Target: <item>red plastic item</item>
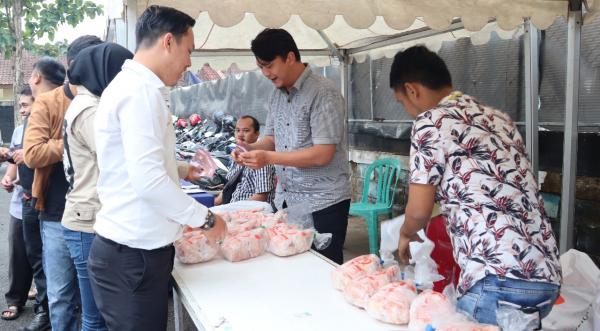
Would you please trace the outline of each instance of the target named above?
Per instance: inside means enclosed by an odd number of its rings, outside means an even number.
[[[177,122],[176,121],[178,127],[183,128],[187,127],[187,121],[184,119],[178,119]]]
[[[197,114],[193,114],[189,117],[189,121],[192,126],[196,126],[197,124],[201,122],[201,117]]]
[[[452,244],[446,230],[445,217],[440,215],[431,219],[426,230],[426,236],[436,244],[431,254],[432,259],[438,264],[438,273],[446,278],[440,281],[435,282],[433,290],[441,293],[446,286],[452,282],[453,282],[455,286],[458,284],[460,272],[461,272],[460,268],[456,263],[453,254]]]

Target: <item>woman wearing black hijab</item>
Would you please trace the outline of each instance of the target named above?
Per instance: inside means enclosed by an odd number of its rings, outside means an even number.
[[[65,115],[64,130],[64,141],[65,151],[63,155],[66,177],[69,182],[70,188],[66,198],[66,203],[62,222],[65,239],[77,273],[80,292],[82,312],[82,330],[107,330],[104,320],[96,306],[91,289],[87,272],[87,261],[91,245],[95,235],[93,227],[100,204],[96,188],[98,176],[94,136],[94,117],[103,91],[120,71],[125,60],[134,57],[131,52],[118,44],[105,43],[82,50],[68,69],[69,83],[76,86],[77,94],[71,103]]]

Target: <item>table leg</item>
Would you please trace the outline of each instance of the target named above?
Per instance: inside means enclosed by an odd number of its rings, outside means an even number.
[[[174,315],[175,331],[185,331],[184,326],[183,307],[180,295],[179,294],[179,290],[176,286],[173,289],[173,295]]]

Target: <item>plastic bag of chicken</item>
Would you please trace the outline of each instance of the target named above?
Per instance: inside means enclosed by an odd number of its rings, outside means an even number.
[[[430,290],[426,290],[419,294],[412,303],[410,309],[410,320],[407,328],[411,331],[425,331],[428,325],[432,325],[435,316],[450,316],[455,310],[450,300],[443,294]]]
[[[221,244],[221,251],[226,259],[232,262],[237,262],[253,258],[262,255],[266,250],[268,243],[268,238],[264,228],[257,228],[252,230],[233,235],[228,235]]]
[[[296,226],[283,223],[279,223],[267,229],[269,240],[268,251],[275,255],[284,257],[287,256],[296,255],[308,251],[311,247],[313,241],[314,233],[313,229],[300,229]]]
[[[373,254],[359,256],[343,264],[334,270],[331,275],[334,287],[339,290],[343,290],[349,282],[351,280],[360,277],[364,275],[373,273],[381,269],[381,265],[379,257]]]
[[[371,297],[382,287],[396,280],[397,280],[400,270],[398,266],[393,266],[350,280],[343,290],[345,299],[350,303],[358,307],[362,308],[366,307]]]
[[[392,324],[406,324],[409,322],[410,308],[412,302],[417,296],[416,288],[414,284],[410,281],[396,281],[382,287],[370,298],[368,303],[365,308],[370,316],[380,321]]]
[[[177,259],[183,263],[190,264],[204,262],[211,260],[219,253],[219,244],[210,242],[202,230],[192,228],[185,226],[182,237],[178,240],[174,242],[174,245]]]

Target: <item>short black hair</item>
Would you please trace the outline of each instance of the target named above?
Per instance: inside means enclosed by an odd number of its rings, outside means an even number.
[[[250,119],[252,122],[253,127],[255,131],[256,132],[260,132],[260,124],[258,120],[254,117],[249,115],[245,115],[239,118],[241,119],[239,120],[244,119]]]
[[[24,85],[22,89],[20,90],[19,94],[23,96],[28,96],[33,98],[32,90],[31,89],[29,85]]]
[[[451,76],[447,67],[443,60],[436,53],[431,51],[424,46],[412,46],[404,51],[400,51],[395,55],[390,72],[390,88],[404,90],[404,84],[408,82],[419,83],[432,90],[436,90],[453,85],[452,84]]]
[[[273,61],[276,57],[280,57],[285,60],[290,52],[293,52],[296,58],[296,61],[301,62],[301,57],[298,48],[292,36],[285,29],[276,29],[266,28],[256,36],[256,37],[251,43],[251,49],[256,58],[260,60],[269,62]]]
[[[88,47],[96,45],[103,43],[103,42],[99,37],[92,35],[85,35],[77,38],[68,46],[67,51],[67,65],[70,65],[71,61],[78,55],[80,51]]]
[[[33,69],[36,71],[46,80],[57,86],[61,85],[64,83],[66,75],[66,70],[62,63],[53,58],[47,57],[42,57],[33,65]]]
[[[164,6],[152,5],[145,10],[139,18],[136,27],[136,38],[137,42],[136,49],[148,47],[154,44],[158,38],[167,33],[172,33],[177,43],[179,43],[183,35],[187,32],[189,28],[195,26],[195,20],[187,14],[173,8]]]

